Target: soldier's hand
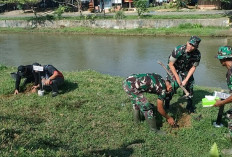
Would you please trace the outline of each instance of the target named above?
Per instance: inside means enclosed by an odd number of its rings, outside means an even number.
[[[171,117],[170,116],[167,120],[168,122],[171,126],[175,125],[175,122],[173,118]]]
[[[187,84],[187,80],[183,80],[182,82],[182,86],[185,86]]]
[[[223,105],[221,100],[216,100],[216,103],[212,106],[216,107],[219,107]]]
[[[16,89],[15,91],[14,91],[15,96],[16,95],[20,92]]]
[[[36,88],[32,88],[31,92],[34,93],[36,93]]]

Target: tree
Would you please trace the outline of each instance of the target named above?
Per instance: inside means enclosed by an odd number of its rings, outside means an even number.
[[[56,2],[60,4],[61,5],[66,6],[70,6],[78,9],[78,10],[81,16],[82,14],[82,4],[81,0],[53,0]]]
[[[134,5],[137,11],[138,15],[139,16],[140,16],[148,10],[147,7],[147,0],[134,0]]]

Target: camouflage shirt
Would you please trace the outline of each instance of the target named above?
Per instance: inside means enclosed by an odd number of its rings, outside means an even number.
[[[185,72],[189,71],[192,67],[193,66],[198,66],[200,61],[201,57],[200,51],[197,49],[192,52],[188,53],[186,51],[186,45],[179,45],[174,49],[172,53],[169,57],[169,59],[168,64],[171,58],[171,60],[175,60],[174,67],[176,68],[177,72],[182,71],[180,72]]]
[[[159,75],[155,73],[149,73],[145,74],[134,74],[130,76],[126,79],[127,82],[131,88],[139,90],[141,92],[146,92],[156,94],[158,95],[158,99],[164,100],[166,96],[166,87],[165,80]]]
[[[227,72],[226,76],[227,80],[227,85],[229,90],[232,91],[232,69],[229,69]]]

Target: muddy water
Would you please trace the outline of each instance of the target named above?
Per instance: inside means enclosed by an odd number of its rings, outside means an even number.
[[[102,36],[80,35],[67,35],[35,34],[0,34],[0,64],[12,66],[17,66],[23,64],[30,64],[34,62],[38,62],[42,64],[52,64],[59,69],[63,71],[76,71],[89,69],[93,69],[102,73],[113,75],[117,75],[125,77],[133,73],[156,72],[164,76],[167,74],[157,62],[159,60],[166,64],[168,57],[176,45],[185,44],[189,37],[143,37],[121,36]],[[224,45],[232,45],[232,38],[216,38],[202,37],[202,41],[199,48],[202,54],[202,59],[200,65],[195,73],[196,84],[206,86],[227,88],[225,80],[226,69],[220,65],[219,61],[213,57],[216,55],[218,47]]]

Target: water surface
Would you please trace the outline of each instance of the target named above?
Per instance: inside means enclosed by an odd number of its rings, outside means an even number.
[[[15,66],[27,64],[31,64],[34,62],[38,62],[42,64],[52,64],[60,70],[63,71],[77,71],[91,69],[107,74],[125,77],[131,74],[136,73],[156,72],[166,77],[166,73],[164,70],[156,61],[159,60],[166,64],[168,57],[176,46],[181,44],[185,44],[189,37],[166,37],[116,36],[100,36],[86,35],[42,34],[0,34],[0,46],[1,50],[0,57],[0,64],[11,66]],[[226,68],[221,66],[220,62],[214,57],[216,54],[219,46],[228,45],[232,45],[232,38],[222,38],[202,37],[202,41],[199,47],[202,55],[202,58],[199,66],[194,74],[197,86],[198,85],[227,88],[225,78]]]

